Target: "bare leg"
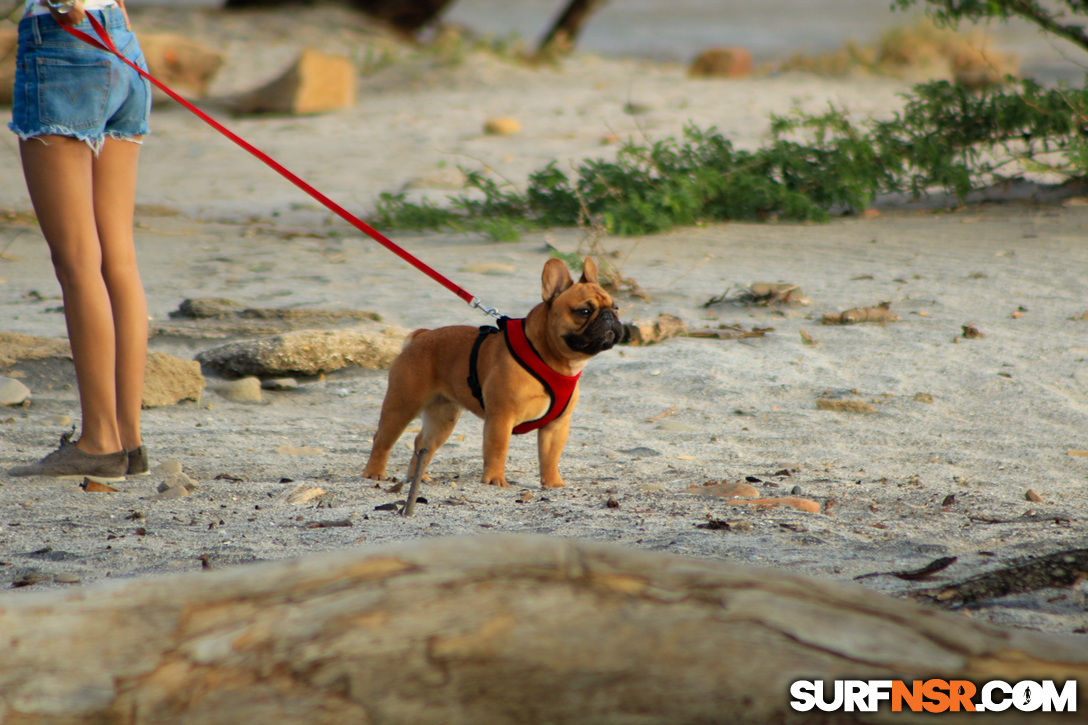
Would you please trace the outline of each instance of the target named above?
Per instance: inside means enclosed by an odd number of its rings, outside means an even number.
[[[117,422],[122,446],[130,451],[142,444],[140,424],[148,335],[148,316],[146,299],[137,264],[134,244],[133,229],[139,143],[108,138],[93,165],[94,211],[102,253],[102,273],[111,303],[115,333],[115,377]]]
[[[24,171],[31,199],[49,247],[64,299],[66,321],[74,358],[81,405],[82,429],[77,446],[86,453],[104,454],[139,445],[139,412],[146,347],[146,305],[134,260],[132,224],[138,144],[108,139],[97,160],[86,143],[68,137],[48,136],[20,142]]]
[[[463,409],[458,403],[440,396],[427,403],[423,410],[422,430],[417,436],[414,443],[414,451],[418,454],[413,457],[409,467],[408,478],[413,478],[416,473],[415,469],[418,464],[422,466],[423,480],[427,480],[425,473],[428,465],[437,451],[448,439],[454,429]],[[428,453],[420,459],[418,452],[425,449]]]

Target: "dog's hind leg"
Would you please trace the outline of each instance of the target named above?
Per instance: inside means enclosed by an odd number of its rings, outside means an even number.
[[[435,453],[448,439],[454,429],[463,409],[459,404],[443,396],[436,396],[424,406],[422,416],[422,429],[415,439],[414,450],[416,454],[423,449],[427,449],[421,464],[424,475],[422,480],[429,480],[424,473]],[[415,474],[415,468],[419,459],[419,455],[414,455],[408,471],[408,478],[411,479]]]

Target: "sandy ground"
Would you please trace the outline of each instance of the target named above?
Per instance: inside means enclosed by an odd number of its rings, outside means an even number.
[[[532,437],[517,439],[509,455],[510,489],[480,486],[480,423],[466,417],[432,466],[425,504],[409,520],[375,508],[399,497],[360,477],[385,387],[384,371],[346,370],[246,405],[207,392],[202,402],[146,411],[145,436],[154,465],[174,460],[201,485],[189,498],[152,500],[163,473],[125,482],[115,494],[87,494],[71,482],[0,478],[0,587],[36,570],[47,578],[32,589],[121,577],[213,567],[416,537],[502,531],[597,539],[684,555],[778,567],[846,583],[861,574],[917,567],[943,555],[959,557],[949,569],[920,583],[873,576],[860,584],[896,595],[978,573],[1027,556],[1086,546],[1088,450],[1088,244],[1088,207],[1075,199],[1059,206],[1004,204],[937,213],[890,209],[877,218],[816,225],[715,225],[644,238],[603,240],[649,299],[620,299],[625,320],[671,313],[693,324],[774,328],[763,337],[737,341],[687,338],[605,352],[589,366],[562,467],[568,488],[540,490]],[[717,83],[688,81],[681,68],[585,57],[539,72],[472,55],[458,62],[408,52],[400,62],[363,78],[358,108],[317,118],[232,119],[231,126],[343,204],[370,211],[377,193],[409,186],[440,196],[457,181],[456,164],[488,165],[516,182],[543,163],[610,153],[599,141],[606,134],[678,135],[685,123],[716,125],[743,146],[760,142],[769,113],[842,104],[860,117],[893,112],[903,86],[885,79],[831,80],[789,76]],[[253,306],[370,309],[396,325],[485,324],[485,318],[340,221],[182,110],[162,107],[143,154],[137,240],[153,322],[164,320],[186,297],[228,297]],[[518,316],[539,299],[539,275],[550,243],[567,252],[578,247],[578,231],[559,231],[500,245],[462,236],[396,234],[398,241],[499,310]],[[0,318],[4,330],[60,338],[65,332],[48,253],[35,228],[10,217],[0,227]],[[0,410],[0,470],[42,456],[79,413],[70,368],[20,367],[35,394],[29,407]],[[244,22],[199,16],[189,30],[232,54],[217,89],[224,93],[272,76],[311,35],[308,25],[247,38]],[[1068,633],[1088,629],[1083,590],[1045,591],[992,602],[969,615],[1002,624]],[[823,513],[753,507],[689,492],[690,486],[747,479],[768,496],[798,491],[821,504]],[[758,281],[799,283],[811,304],[780,309],[704,304],[716,294]],[[887,325],[821,326],[821,314],[887,301],[902,319]],[[0,178],[0,208],[24,212],[30,205],[15,171]],[[150,348],[188,357],[221,341],[158,336]],[[514,137],[485,137],[481,124],[496,114],[517,116],[525,129]],[[865,400],[876,410],[867,414],[818,410],[820,397]],[[323,488],[326,496],[297,506],[281,499],[299,485]],[[409,453],[407,435],[392,463],[402,475]],[[17,150],[10,134],[0,151],[17,170]],[[700,528],[709,518],[732,522],[729,530]],[[345,29],[329,46],[359,38]],[[623,112],[629,102],[647,107],[638,115]],[[968,323],[986,336],[963,339]]]

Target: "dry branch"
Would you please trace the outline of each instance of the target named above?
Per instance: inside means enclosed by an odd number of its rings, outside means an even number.
[[[797,678],[848,676],[1088,680],[1088,647],[1083,638],[1003,630],[852,587],[717,562],[694,561],[601,544],[540,537],[489,537],[436,539],[179,576],[116,582],[70,591],[0,596],[0,720],[6,723],[199,723],[203,725],[250,723],[537,723],[848,722],[843,713],[790,713],[788,687]],[[1010,722],[993,713],[978,713],[971,723]],[[1013,722],[1035,722],[1035,713],[1016,713]],[[1039,722],[1062,722],[1052,713],[1042,713]]]

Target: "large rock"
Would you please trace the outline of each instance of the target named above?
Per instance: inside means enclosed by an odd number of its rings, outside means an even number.
[[[71,349],[67,341],[9,332],[0,332],[0,369],[9,367],[17,362],[27,360],[38,360],[50,358],[71,358]]]
[[[243,114],[266,113],[305,115],[322,113],[354,107],[356,100],[356,80],[354,66],[349,58],[326,54],[312,48],[304,48],[293,64],[280,77],[257,89],[222,101],[233,112]]]
[[[175,91],[187,96],[201,97],[206,95],[208,87],[227,58],[224,54],[199,44],[181,34],[140,34],[140,45],[145,57],[150,74]]]
[[[200,363],[194,360],[185,360],[160,352],[152,352],[147,357],[142,407],[148,408],[174,405],[185,400],[199,401],[206,384],[205,380],[201,372]]]
[[[739,47],[719,47],[705,50],[698,55],[689,68],[689,76],[697,78],[746,78],[750,76],[752,71],[752,58],[750,53],[747,49]]]
[[[299,330],[265,338],[227,343],[202,352],[196,357],[199,362],[224,377],[280,377],[292,375],[313,376],[351,366],[373,369],[387,369],[399,352],[408,331],[401,328],[376,324],[345,330]]]

